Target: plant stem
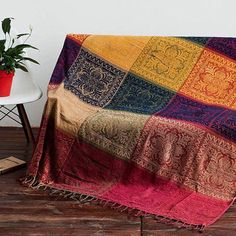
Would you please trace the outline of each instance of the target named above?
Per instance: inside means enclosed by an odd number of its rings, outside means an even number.
[[[23,44],[25,44],[25,43],[30,37],[32,33],[32,31],[30,31],[29,35],[27,37],[24,41]]]
[[[9,38],[8,49],[10,48],[11,43],[12,39],[11,41],[11,36],[12,35],[8,34]]]

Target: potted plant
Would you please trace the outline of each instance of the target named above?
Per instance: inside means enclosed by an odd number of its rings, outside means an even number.
[[[13,18],[5,18],[2,22],[2,30],[5,37],[0,40],[0,96],[9,96],[12,84],[13,77],[16,69],[20,69],[24,71],[24,72],[28,72],[27,68],[24,62],[29,61],[33,63],[40,64],[35,60],[25,56],[25,49],[31,48],[37,50],[37,48],[26,43],[32,33],[32,29],[30,27],[30,33],[25,33],[19,34],[13,37],[11,33],[11,22]],[[25,37],[24,43],[20,44],[16,44],[17,39],[22,38],[20,37]]]

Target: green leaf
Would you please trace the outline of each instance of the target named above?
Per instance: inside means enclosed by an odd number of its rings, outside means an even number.
[[[22,50],[26,48],[30,48],[38,50],[39,49],[35,47],[28,44],[22,44],[18,45],[14,48],[21,51]]]
[[[14,19],[12,18],[5,18],[2,22],[2,29],[5,35],[7,32],[9,34],[11,27],[11,19]]]
[[[24,34],[19,34],[17,35],[17,39],[18,39],[24,36],[28,36],[30,34],[28,33],[22,33]]]
[[[5,44],[6,40],[0,40],[0,53],[2,53],[5,49]]]
[[[20,61],[25,61],[26,60],[36,64],[39,64],[37,61],[31,58],[26,57],[22,57]]]
[[[15,65],[15,67],[24,71],[24,72],[28,72],[28,69],[24,66],[18,63]]]
[[[6,55],[13,56],[18,54],[16,49],[14,48],[8,48],[6,52]]]
[[[37,48],[28,44],[26,44],[26,40],[31,36],[32,30],[31,28],[29,33],[22,33],[17,35],[16,37],[18,40],[21,36],[22,37],[26,36],[26,39],[23,44],[22,44],[15,46],[15,38],[11,36],[11,22],[13,18],[5,18],[2,22],[2,30],[5,35],[5,39],[4,40],[0,40],[0,56],[1,60],[0,65],[0,69],[2,69],[8,72],[13,71],[17,68],[22,70],[26,72],[28,72],[27,66],[23,63],[27,61],[37,64],[39,64],[37,61],[29,57],[25,57],[25,51],[29,48],[33,49],[38,50]],[[10,41],[8,47],[6,47],[6,37],[9,36]]]
[[[14,45],[15,41],[14,37],[12,40],[11,47]]]

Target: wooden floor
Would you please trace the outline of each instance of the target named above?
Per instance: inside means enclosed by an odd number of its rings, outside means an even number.
[[[103,235],[118,235],[122,236],[131,235],[149,235],[172,236],[176,235],[183,236],[189,235],[216,236],[236,236],[236,204],[233,205],[224,216],[213,225],[209,227],[202,233],[194,232],[183,229],[178,229],[164,224],[158,223],[151,219],[137,218],[127,217],[126,213],[119,213],[115,211],[97,206],[80,206],[75,201],[49,196],[44,192],[31,190],[20,185],[18,181],[19,177],[24,176],[25,168],[11,173],[0,176],[0,234],[5,236],[10,235],[54,235],[58,236],[63,235],[74,235],[78,236],[87,235],[94,235],[98,236]],[[22,129],[18,128],[0,128],[0,159],[11,155],[28,160],[31,154],[31,147],[25,141]]]

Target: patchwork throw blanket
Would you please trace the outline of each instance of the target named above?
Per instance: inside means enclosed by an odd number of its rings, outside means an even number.
[[[48,87],[48,97],[42,121],[37,144],[29,167],[25,183],[36,188],[47,187],[63,193],[67,196],[82,201],[91,200],[136,215],[150,215],[162,221],[201,229],[217,220],[235,200],[236,192],[236,38],[179,37],[154,37],[75,35],[67,35],[65,42]]]

